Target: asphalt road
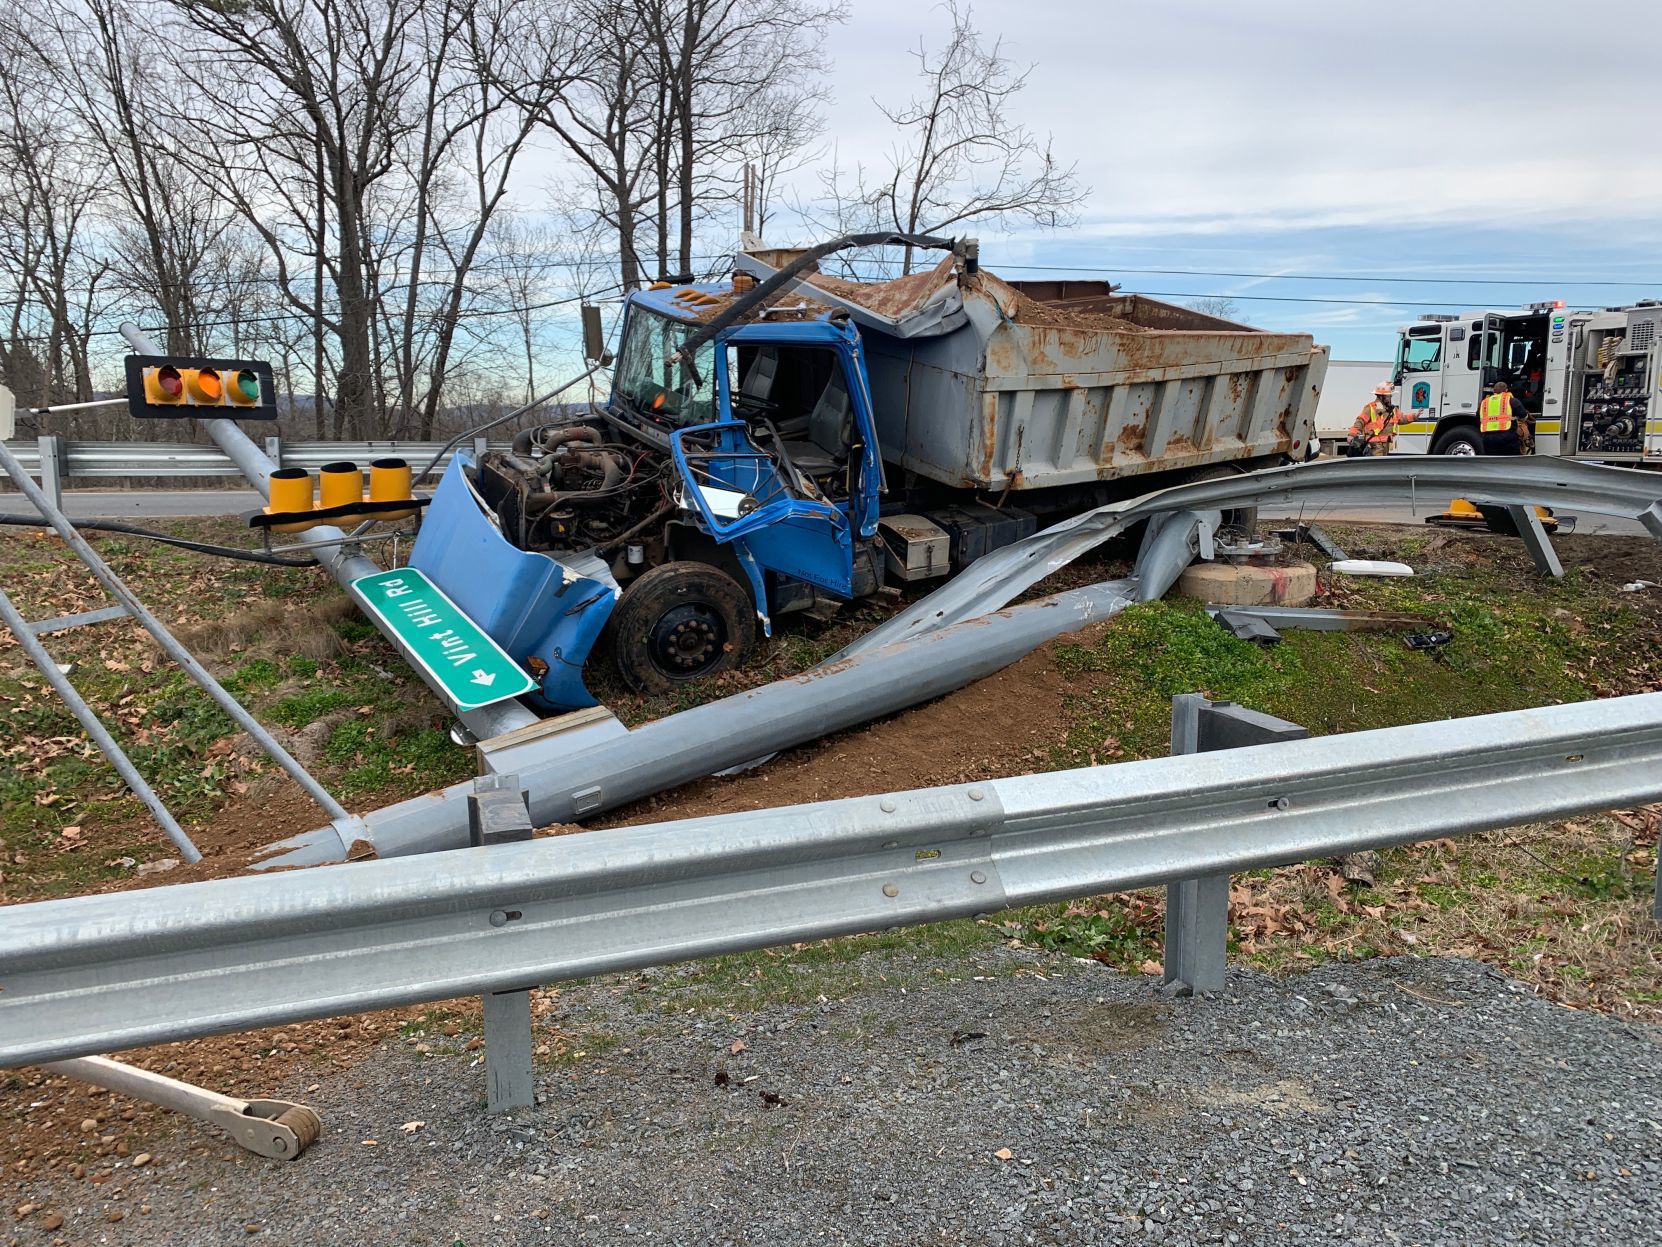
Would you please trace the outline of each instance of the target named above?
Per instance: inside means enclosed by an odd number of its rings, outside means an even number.
[[[65,491],[66,512],[73,518],[148,519],[191,516],[236,515],[263,505],[258,493],[251,490],[92,491]],[[1312,522],[1358,522],[1400,524],[1420,524],[1429,512],[1424,506],[1417,511],[1407,505],[1387,507],[1351,508],[1312,507],[1283,513],[1267,510],[1263,514],[1266,519],[1305,519]],[[1644,536],[1646,531],[1634,521],[1588,515],[1578,517],[1575,532]],[[0,498],[0,509],[16,509]]]

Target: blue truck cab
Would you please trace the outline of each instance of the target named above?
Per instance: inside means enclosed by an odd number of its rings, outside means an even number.
[[[541,709],[558,712],[596,705],[583,674],[591,653],[605,635],[626,683],[640,691],[663,691],[737,666],[779,615],[791,611],[829,612],[880,587],[883,562],[876,538],[883,471],[859,330],[846,313],[792,296],[712,335],[699,333],[736,295],[731,285],[689,284],[634,292],[626,303],[610,395],[603,406],[519,434],[511,450],[455,456],[440,483],[409,559],[539,680]]]

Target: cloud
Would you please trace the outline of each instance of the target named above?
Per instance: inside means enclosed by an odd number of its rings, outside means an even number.
[[[987,37],[1002,37],[1012,58],[1036,65],[1012,109],[1018,121],[1053,138],[1058,156],[1076,162],[1092,194],[1081,215],[1087,230],[1106,236],[1469,222],[1656,219],[1662,179],[1655,148],[1662,112],[1650,91],[1653,49],[1662,45],[1662,5],[1624,9],[1619,39],[1602,23],[1569,20],[1572,9],[1544,0],[1406,10],[1400,6],[1319,0],[1168,0],[1156,5],[1098,0],[977,0],[974,18]],[[901,99],[917,85],[911,52],[921,34],[938,43],[945,16],[936,6],[854,0],[850,20],[829,39],[837,98],[828,118],[843,150],[880,161],[893,136],[871,101]],[[1613,96],[1612,82],[1632,83],[1634,90]]]

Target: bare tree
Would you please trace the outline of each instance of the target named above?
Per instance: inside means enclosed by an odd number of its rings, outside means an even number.
[[[1234,297],[1223,295],[1217,296],[1202,296],[1188,300],[1186,306],[1192,310],[1211,316],[1226,320],[1235,320],[1239,314],[1238,306]]]
[[[565,41],[553,37],[539,45],[545,70],[517,103],[482,70],[504,52],[513,30],[498,19],[524,6],[517,0],[252,0],[230,6],[217,0],[164,0],[184,24],[173,46],[186,48],[178,80],[191,84],[180,115],[232,159],[207,180],[265,244],[276,283],[291,311],[314,324],[311,370],[319,404],[333,380],[333,434],[415,426],[426,436],[452,370],[456,328],[469,304],[469,281],[545,93],[565,84],[545,68],[554,64]]]
[[[819,144],[826,128],[824,113],[828,92],[819,84],[787,83],[756,94],[740,119],[739,133],[731,139],[731,155],[734,165],[751,172],[749,221],[755,236],[764,237],[770,216],[788,178],[822,158],[825,148]]]
[[[166,66],[143,48],[148,36],[135,25],[135,8],[112,0],[47,0],[31,27],[30,46],[39,66],[53,77],[80,133],[96,152],[105,173],[100,214],[111,226],[103,242],[110,252],[115,288],[159,314],[169,352],[194,355],[203,349],[196,322],[213,318],[229,287],[219,246],[233,227],[234,216],[202,181],[203,157],[211,157],[198,136],[179,133],[159,101],[173,92]]]
[[[7,342],[0,364],[9,385],[30,405],[93,397],[88,345],[109,265],[84,245],[98,191],[97,173],[74,129],[74,117],[41,73],[21,23],[15,15],[0,16],[0,268],[11,288]]]
[[[634,289],[643,277],[640,216],[656,196],[655,178],[666,110],[655,69],[656,55],[644,6],[629,0],[572,0],[557,6],[538,0],[508,0],[500,19],[515,32],[492,71],[495,79],[553,135],[591,180],[591,212],[615,237],[622,285]],[[543,50],[562,30],[569,31],[577,53],[567,64],[551,63]]]
[[[621,286],[634,289],[644,276],[696,271],[696,232],[715,210],[733,205],[744,160],[763,160],[772,175],[819,132],[808,102],[820,100],[818,44],[827,26],[843,17],[841,0],[572,0],[558,7],[538,0],[511,0],[526,34],[509,42],[515,53],[500,59],[495,70],[510,90],[522,91],[539,81],[540,48],[557,23],[571,31],[580,55],[572,60],[570,85],[545,95],[539,118],[588,177],[590,213],[615,238]]]
[[[1023,90],[1032,67],[1018,69],[1004,54],[1000,39],[988,45],[973,24],[973,10],[955,0],[946,0],[950,29],[944,46],[933,52],[922,39],[915,54],[924,89],[901,106],[877,105],[900,135],[882,171],[856,170],[856,197],[868,207],[874,224],[908,233],[943,233],[975,220],[1004,226],[1021,221],[1052,229],[1072,222],[1075,209],[1089,191],[1077,180],[1075,164],[1061,165],[1053,155],[1050,137],[1040,138],[1009,115],[1010,102]],[[911,271],[912,251],[906,248],[902,271]]]
[[[827,28],[845,18],[844,5],[817,0],[649,0],[643,5],[659,51],[658,71],[668,104],[658,191],[661,217],[673,198],[677,216],[675,267],[681,272],[693,271],[693,237],[701,205],[707,212],[713,201],[730,202],[747,147],[774,170],[818,137],[816,106],[825,102],[819,83],[823,65],[818,49]]]

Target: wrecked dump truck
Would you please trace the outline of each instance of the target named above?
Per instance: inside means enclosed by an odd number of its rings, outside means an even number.
[[[1266,333],[1087,281],[1008,283],[980,269],[975,242],[882,234],[848,237],[801,252],[741,254],[727,283],[658,284],[627,296],[609,399],[590,413],[522,431],[509,450],[456,456],[441,481],[410,558],[535,677],[545,710],[565,711],[595,704],[582,678],[591,654],[608,649],[630,687],[659,692],[736,667],[781,616],[800,611],[821,618],[895,583],[939,579],[1059,518],[1160,486],[1305,458],[1327,354],[1306,335]],[[819,261],[845,247],[893,244],[947,251],[938,266],[886,283],[853,282],[819,272]]]

